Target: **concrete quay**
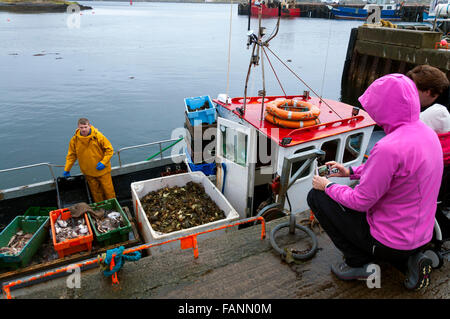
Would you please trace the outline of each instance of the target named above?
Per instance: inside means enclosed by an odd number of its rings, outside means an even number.
[[[283,218],[266,223],[266,239],[261,240],[261,225],[225,233],[219,237],[201,240],[199,235],[199,259],[194,259],[192,250],[176,250],[164,252],[157,256],[149,256],[135,262],[126,262],[118,275],[119,285],[113,286],[110,277],[106,277],[96,268],[82,272],[81,277],[80,288],[68,288],[66,276],[10,292],[14,299],[48,299],[216,299],[375,299],[448,299],[450,295],[450,267],[447,261],[442,268],[432,272],[430,286],[419,292],[408,291],[403,286],[404,276],[389,265],[381,265],[381,277],[380,288],[369,289],[365,281],[340,281],[330,271],[330,264],[341,260],[341,255],[325,233],[321,233],[315,228],[319,244],[319,250],[314,258],[303,262],[289,264],[282,260],[271,246],[269,240],[269,232],[279,223],[289,219]],[[300,248],[299,245],[304,246],[308,241],[300,231],[293,235],[287,235],[287,228],[285,233],[278,234],[277,243],[282,247]]]
[[[423,30],[412,30],[395,28],[362,26],[351,30],[346,59],[344,66],[341,83],[342,89],[342,101],[352,105],[359,105],[357,99],[375,79],[390,73],[400,73],[405,74],[417,65],[428,64],[440,69],[450,78],[450,49],[438,46],[443,33]]]

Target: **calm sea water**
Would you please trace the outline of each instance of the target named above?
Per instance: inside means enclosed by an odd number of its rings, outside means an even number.
[[[134,3],[131,7],[128,2],[79,2],[93,7],[93,10],[83,11],[78,20],[66,13],[38,14],[17,14],[0,12],[0,169],[45,162],[64,165],[69,139],[74,134],[78,117],[87,117],[111,142],[116,150],[123,147],[172,138],[173,129],[184,126],[184,97],[209,95],[213,98],[227,90],[228,50],[231,50],[228,94],[242,97],[251,51],[246,49],[248,16],[237,15],[237,4]],[[359,26],[362,22],[302,18],[282,19],[279,34],[270,44],[270,48],[316,91],[327,98],[339,99],[341,77],[351,28]],[[0,188],[50,179],[48,167],[27,169],[22,173],[0,173]],[[287,94],[301,94],[306,88],[271,55],[268,55]],[[266,60],[265,64],[266,90],[268,95],[282,95],[282,91]],[[124,162],[140,161],[153,154],[157,149],[124,152]],[[251,73],[248,95],[255,95],[262,87],[261,71],[257,69]],[[263,19],[269,35],[275,26],[276,19]],[[251,19],[251,28],[257,31],[257,19]],[[56,168],[56,175],[62,175],[62,168]],[[231,43],[228,37],[231,23]]]

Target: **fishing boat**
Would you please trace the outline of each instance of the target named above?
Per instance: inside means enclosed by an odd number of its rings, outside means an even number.
[[[275,0],[271,0],[267,1],[263,1],[259,2],[252,1],[251,10],[251,16],[258,17],[259,13],[261,12],[262,17],[277,17],[280,13],[282,17],[300,17],[300,8],[295,6],[295,1],[289,1],[285,2],[285,1],[280,2]],[[278,6],[282,9],[279,12]]]
[[[375,123],[362,109],[356,116],[352,106],[340,102],[309,97],[307,93],[301,95],[285,96],[268,96],[264,98],[264,103],[285,99],[304,101],[319,105],[321,112],[319,125],[296,129],[283,128],[270,123],[261,117],[262,99],[258,97],[232,98],[229,104],[223,98],[223,94],[213,100],[218,115],[217,122],[216,151],[214,161],[223,164],[217,172],[208,176],[213,181],[220,180],[216,186],[239,215],[240,220],[257,216],[261,216],[268,220],[283,216],[283,208],[297,213],[307,210],[306,195],[311,186],[311,180],[318,163],[314,160],[321,157],[320,163],[330,160],[342,161],[347,165],[358,165],[362,162]],[[41,256],[37,253],[35,262],[28,266],[11,271],[0,272],[0,280],[29,274],[36,270],[40,271],[89,258],[121,245],[130,247],[145,243],[150,239],[145,234],[146,216],[138,214],[139,205],[131,196],[130,185],[137,182],[156,179],[201,170],[208,164],[192,164],[193,154],[172,152],[168,155],[163,156],[163,152],[155,154],[151,160],[126,164],[122,163],[121,155],[128,150],[152,146],[168,150],[179,143],[180,149],[187,150],[187,138],[169,140],[127,147],[118,150],[115,154],[118,158],[119,166],[113,167],[111,173],[116,192],[117,200],[126,213],[133,226],[126,240],[116,244],[103,247],[95,247],[91,250],[62,258],[55,257],[42,262]],[[4,228],[18,215],[22,215],[32,207],[53,207],[54,210],[68,207],[78,202],[92,203],[87,185],[82,175],[76,175],[67,179],[54,176],[55,165],[48,163],[39,163],[31,165],[8,169],[0,170],[0,174],[13,173],[41,166],[48,167],[51,179],[36,183],[2,190],[0,194],[0,222]],[[285,187],[283,203],[267,202],[273,196],[268,190],[277,176],[288,177],[296,176]],[[245,99],[246,109],[243,115],[237,111],[244,106]],[[268,205],[264,210],[258,209],[264,201]],[[292,162],[288,168],[284,162],[287,158]],[[295,201],[289,201],[289,196],[295,198]],[[47,240],[51,246],[51,237]],[[186,137],[190,134],[186,129]],[[264,153],[260,145],[264,145]]]
[[[432,0],[430,3],[429,9],[423,13],[423,20],[425,21],[432,22],[436,20],[440,21],[444,21],[445,20],[449,21],[450,17],[450,1],[446,0]]]
[[[401,7],[400,3],[395,3],[394,1],[382,0],[369,0],[366,5],[361,8],[347,7],[343,6],[339,6],[331,8],[331,12],[336,19],[362,20],[366,20],[368,17],[368,6],[374,4],[379,6],[381,11],[381,19],[385,20],[396,21],[401,21]]]
[[[308,89],[300,94],[266,95],[264,79],[258,96],[247,96],[247,85],[252,67],[259,65],[268,54],[278,57],[267,44],[277,35],[280,18],[269,39],[264,38],[264,29],[260,27],[257,35],[248,29],[248,45],[253,47],[243,96],[231,98],[227,93],[220,94],[214,99],[204,96],[185,99],[185,129],[178,138],[121,148],[115,152],[119,165],[112,168],[111,173],[116,192],[118,205],[123,209],[131,224],[128,234],[118,242],[101,246],[93,245],[90,249],[65,256],[43,261],[38,251],[32,262],[19,268],[0,272],[0,281],[5,297],[12,298],[12,291],[52,279],[56,275],[66,272],[68,265],[75,264],[84,271],[98,266],[102,260],[99,256],[123,245],[126,253],[141,251],[144,257],[164,256],[167,251],[180,250],[179,241],[182,249],[193,249],[195,258],[199,257],[198,244],[205,240],[201,235],[208,235],[220,241],[219,233],[227,232],[235,237],[250,226],[261,227],[261,238],[265,238],[265,223],[288,217],[288,221],[276,225],[270,232],[270,244],[277,253],[286,259],[287,252],[279,246],[277,232],[288,227],[290,233],[303,232],[313,245],[305,251],[293,253],[291,257],[298,260],[313,259],[318,249],[318,243],[315,233],[307,226],[298,224],[296,220],[297,215],[310,211],[306,199],[314,175],[325,162],[333,160],[348,166],[356,166],[362,164],[370,147],[380,135],[374,133],[375,123],[364,110],[341,102],[323,98],[305,83]],[[197,180],[203,183],[204,188],[215,194],[216,202],[228,208],[227,217],[218,224],[216,222],[156,236],[141,204],[142,196],[146,190],[170,187],[188,180]],[[28,169],[43,166],[49,169],[50,179],[36,183],[0,190],[0,222],[6,230],[9,223],[31,207],[51,207],[55,210],[65,209],[78,202],[85,202],[93,205],[87,185],[82,175],[65,178],[55,176],[55,167],[62,166],[48,163],[39,163],[25,166],[0,170],[0,174],[9,174]],[[129,150],[156,146],[160,150],[143,162],[123,163],[122,154]],[[295,122],[298,127],[288,127],[287,122],[277,122],[268,110],[277,107],[280,114],[287,114],[286,121],[290,122],[292,115],[291,109],[300,108],[303,116],[315,115],[314,121],[302,117]],[[205,152],[205,140],[213,145],[214,152]],[[214,138],[204,136],[207,129],[216,133]],[[197,148],[203,156],[200,160],[195,158]],[[118,283],[116,273],[112,276],[114,285]],[[201,111],[197,110],[204,105],[208,107]],[[352,181],[341,181],[351,185]],[[47,222],[47,233],[51,223]],[[51,247],[51,237],[47,241]],[[190,104],[194,100],[198,105]]]
[[[433,30],[439,29],[444,35],[444,38],[450,31],[450,1],[446,0],[431,0],[428,10],[424,10],[423,15],[423,21],[432,25]]]

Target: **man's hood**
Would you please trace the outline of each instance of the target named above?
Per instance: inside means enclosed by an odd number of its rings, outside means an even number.
[[[420,102],[418,92],[415,83],[410,79],[404,75],[400,74],[389,74],[374,81],[367,89],[362,96],[358,99],[365,110],[378,125],[382,127],[387,135],[398,127],[405,124],[412,123],[419,120],[420,110]]]

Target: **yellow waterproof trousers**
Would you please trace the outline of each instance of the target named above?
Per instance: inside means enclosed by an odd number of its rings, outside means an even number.
[[[97,177],[85,175],[87,181],[90,189],[91,194],[93,198],[93,202],[97,203],[105,200],[115,198],[116,196],[112,180],[110,172],[101,176],[95,176]]]

